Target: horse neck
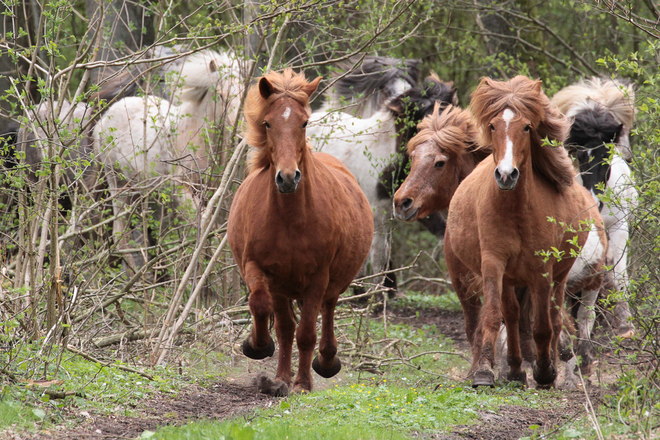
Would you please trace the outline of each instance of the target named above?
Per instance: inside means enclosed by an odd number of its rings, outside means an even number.
[[[191,145],[196,147],[195,154],[196,166],[203,170],[209,167],[209,145],[215,144],[217,136],[215,132],[217,130],[209,131],[210,123],[220,119],[220,112],[217,104],[214,100],[214,96],[210,88],[200,101],[191,100],[182,102],[178,109],[178,113],[181,118],[177,128],[178,136],[178,141],[176,145],[178,155],[183,156],[192,152],[188,149]]]

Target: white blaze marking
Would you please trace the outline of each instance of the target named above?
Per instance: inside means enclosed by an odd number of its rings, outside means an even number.
[[[509,125],[511,121],[515,115],[513,111],[507,108],[503,111],[502,117],[506,124],[505,128],[506,140],[506,148],[504,158],[500,162],[498,166],[500,173],[508,175],[513,171],[513,146],[512,142],[509,137],[508,132]]]
[[[288,119],[291,113],[291,109],[288,107],[287,107],[282,115],[282,116],[285,120],[289,120]]]

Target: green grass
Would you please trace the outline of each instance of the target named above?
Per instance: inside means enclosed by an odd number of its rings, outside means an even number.
[[[454,426],[475,423],[478,419],[477,411],[496,411],[501,404],[539,407],[544,400],[533,390],[526,391],[507,387],[493,390],[476,390],[453,385],[445,385],[407,388],[389,385],[387,380],[373,378],[365,383],[348,385],[303,395],[297,395],[281,401],[275,408],[259,411],[253,421],[197,422],[181,427],[166,427],[158,431],[153,438],[160,439],[192,439],[215,438],[238,439],[390,439],[410,438],[414,433],[448,431]]]
[[[20,429],[29,429],[35,426],[39,422],[45,418],[45,412],[39,408],[11,399],[7,396],[3,396],[2,400],[0,400],[0,434],[3,429],[10,427],[15,430]]]
[[[28,428],[39,422],[45,425],[66,423],[70,413],[67,409],[74,408],[76,413],[82,410],[93,410],[97,413],[104,414],[117,413],[128,416],[133,415],[133,408],[158,393],[176,393],[184,383],[183,378],[171,370],[162,368],[153,368],[148,371],[155,380],[150,380],[138,374],[120,370],[116,367],[120,362],[107,366],[86,360],[67,351],[63,353],[58,367],[58,358],[57,347],[50,353],[39,352],[40,345],[36,343],[14,348],[10,354],[14,360],[12,373],[21,380],[4,387],[0,401],[0,431],[16,424]],[[46,391],[69,393],[64,399],[51,399]]]

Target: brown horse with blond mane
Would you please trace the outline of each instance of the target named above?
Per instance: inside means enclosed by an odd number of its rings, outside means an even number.
[[[293,391],[299,392],[312,390],[311,365],[319,375],[327,378],[336,375],[341,368],[334,331],[334,311],[339,295],[347,289],[367,258],[373,234],[373,220],[369,204],[354,178],[341,162],[328,154],[312,152],[306,138],[306,125],[311,112],[308,104],[310,96],[316,91],[321,78],[308,83],[303,75],[287,69],[281,74],[270,72],[249,90],[245,107],[247,125],[246,140],[253,148],[249,166],[249,174],[239,188],[233,201],[228,222],[228,240],[235,259],[250,292],[249,307],[255,324],[243,345],[243,354],[255,360],[273,355],[275,348],[268,329],[269,318],[274,312],[279,351],[278,365],[275,381],[260,379],[259,390],[270,394],[287,395],[291,384],[291,358],[294,333],[299,351],[299,365]],[[316,321],[320,310],[322,317],[322,331],[318,355],[311,364],[316,342]],[[297,329],[291,304],[293,299],[302,303],[301,317]]]
[[[575,172],[564,147],[548,145],[543,138],[563,142],[568,131],[568,123],[551,104],[541,89],[541,82],[518,76],[508,82],[502,82],[484,78],[472,95],[471,108],[481,132],[481,145],[492,147],[492,160],[484,160],[459,186],[450,203],[445,241],[445,254],[453,285],[460,297],[470,297],[471,282],[478,279],[484,298],[474,342],[473,385],[494,385],[493,367],[495,342],[503,316],[508,334],[507,360],[510,370],[506,379],[526,383],[526,375],[521,367],[522,361],[519,330],[520,306],[514,289],[528,287],[532,307],[533,335],[536,351],[536,359],[533,369],[534,378],[540,387],[553,386],[557,375],[558,345],[562,325],[561,310],[567,278],[580,249],[587,243],[595,245],[602,244],[602,226],[588,194],[573,182]]]
[[[451,200],[459,185],[491,151],[479,145],[477,124],[469,111],[450,106],[440,113],[438,107],[418,125],[419,132],[408,144],[407,152],[411,160],[411,171],[394,196],[394,212],[397,219],[404,221],[412,221],[435,212],[446,213]],[[602,284],[602,272],[607,244],[605,234],[601,229],[599,236],[600,241],[591,249],[586,245],[569,273],[567,284],[568,295],[574,297],[581,290],[597,289]],[[467,337],[472,347],[476,349],[472,357],[479,359],[480,344],[473,344],[478,327],[481,307],[481,285],[474,285],[470,289],[458,292],[464,313]],[[522,356],[525,361],[533,362],[535,354],[532,338],[529,296],[526,288],[517,288],[516,293],[521,307],[520,324],[520,335]],[[589,355],[591,322],[585,319],[586,312],[593,309],[595,299],[588,295],[578,295],[579,304],[578,319],[581,340],[576,353],[581,356],[583,371],[589,364]],[[567,364],[564,386],[572,388],[577,380],[572,370],[574,366],[573,362]],[[600,224],[601,220],[594,203],[589,214]],[[564,350],[567,361],[572,355],[569,350]],[[573,324],[565,319],[564,324],[571,329]],[[499,363],[504,367],[507,360]],[[565,314],[564,319],[570,318]]]

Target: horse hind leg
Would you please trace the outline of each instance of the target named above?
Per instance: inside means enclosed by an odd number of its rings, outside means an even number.
[[[313,359],[312,366],[314,371],[322,377],[327,378],[335,376],[341,369],[341,364],[340,360],[337,356],[337,341],[334,332],[334,314],[338,296],[333,295],[329,298],[325,298],[321,307],[322,325],[321,338],[319,344],[319,354]]]
[[[273,306],[265,274],[261,271],[255,263],[250,261],[246,265],[244,278],[250,292],[249,304],[249,308],[253,318],[253,326],[250,334],[244,342],[242,347],[244,355],[250,358],[259,360],[273,355],[275,350],[274,342],[270,336],[268,329],[268,322],[273,310]]]

